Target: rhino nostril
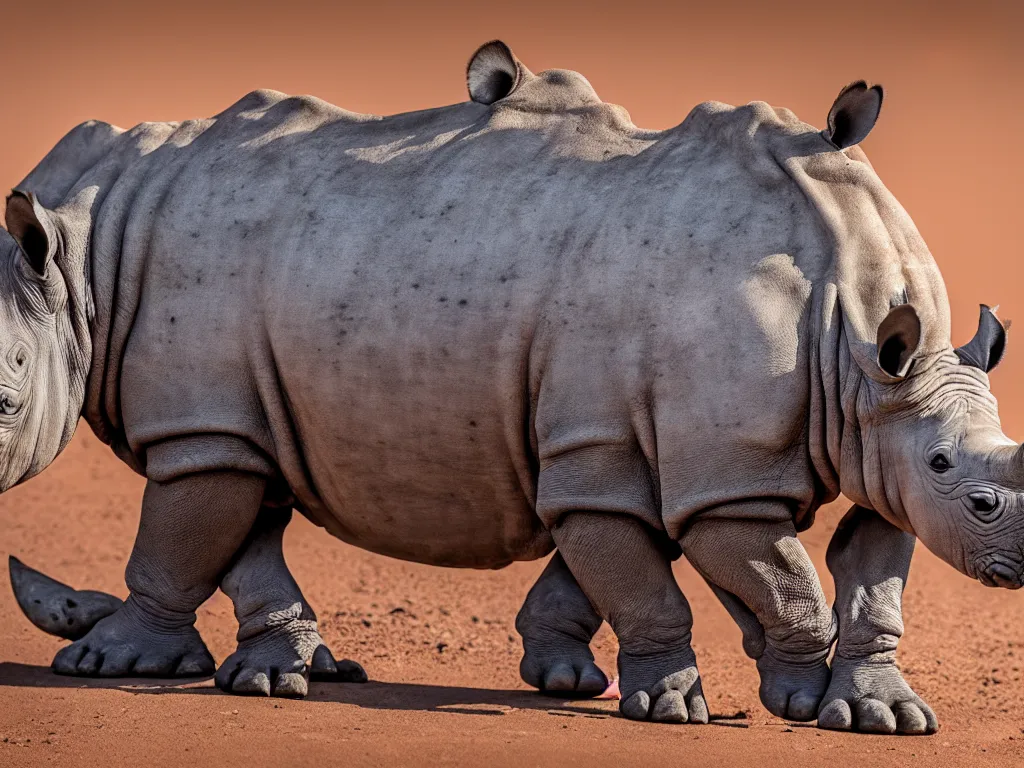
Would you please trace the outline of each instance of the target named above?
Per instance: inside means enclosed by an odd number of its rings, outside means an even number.
[[[997,505],[997,501],[994,496],[984,493],[973,493],[968,496],[976,512],[984,513],[993,511]]]

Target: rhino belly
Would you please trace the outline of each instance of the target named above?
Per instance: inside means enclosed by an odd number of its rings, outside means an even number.
[[[420,259],[418,270],[381,261],[348,269],[345,260],[332,261],[329,278],[302,273],[316,267],[316,260],[304,259],[301,268],[285,272],[269,300],[267,324],[270,350],[287,404],[287,413],[269,413],[271,420],[286,418],[295,425],[295,444],[276,451],[283,471],[309,515],[339,538],[369,550],[413,561],[449,566],[492,567],[544,555],[552,548],[550,536],[536,514],[536,473],[529,456],[526,365],[530,309],[517,303],[537,294],[488,279],[450,256],[445,261]],[[283,300],[301,293],[302,301]],[[492,285],[507,295],[494,295]]]

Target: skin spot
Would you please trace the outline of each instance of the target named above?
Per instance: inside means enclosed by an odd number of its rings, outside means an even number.
[[[440,303],[444,303],[448,301],[447,297],[441,296],[443,297],[439,297],[438,300]]]
[[[173,324],[175,323],[176,319],[174,316],[171,316],[170,319],[170,323]]]
[[[458,305],[461,306],[466,306],[468,302],[467,301],[466,299],[462,299],[458,301]]]

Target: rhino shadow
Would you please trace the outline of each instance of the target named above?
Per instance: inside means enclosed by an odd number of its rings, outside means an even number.
[[[555,717],[620,718],[615,701],[599,700],[568,701],[559,697],[546,697],[531,691],[369,681],[364,684],[311,683],[307,702],[330,702],[351,705],[371,710],[416,711],[485,716],[503,716],[518,710],[544,711]],[[11,662],[0,662],[0,687],[33,687],[119,690],[130,694],[167,695],[214,695],[227,696],[212,686],[211,678],[198,678],[190,680],[67,677],[54,674],[49,667]],[[737,728],[746,728],[745,713],[711,715],[709,724]]]

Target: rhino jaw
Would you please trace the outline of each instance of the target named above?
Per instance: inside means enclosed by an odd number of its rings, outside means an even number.
[[[20,608],[29,620],[38,628],[49,634],[72,640],[81,638],[101,619],[113,613],[122,606],[123,601],[112,595],[96,591],[78,591],[27,566],[12,554],[9,558],[9,571],[13,591]]]
[[[990,587],[998,587],[1015,590],[1021,588],[1022,584],[1021,575],[1014,568],[1003,562],[993,562],[978,571],[978,580],[984,585]]]

